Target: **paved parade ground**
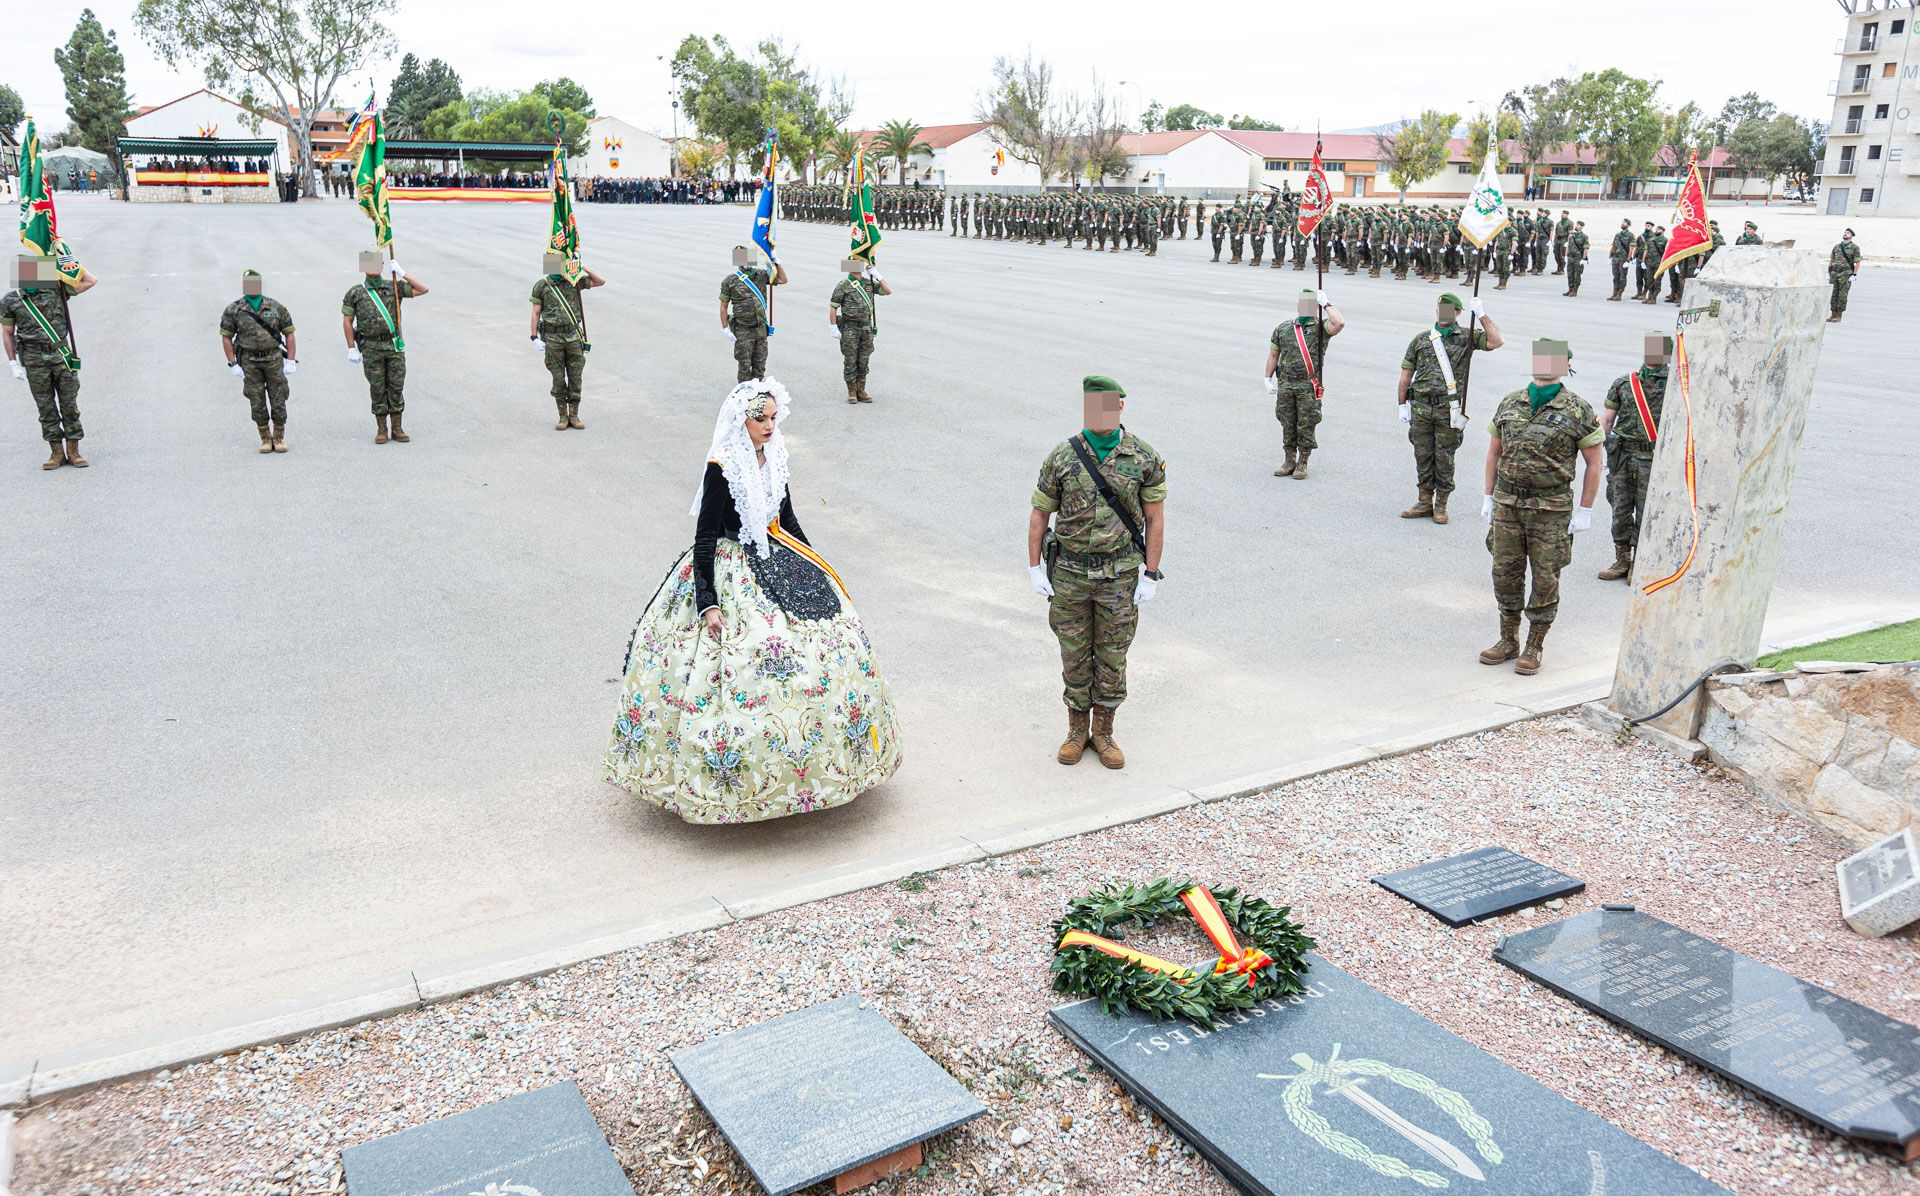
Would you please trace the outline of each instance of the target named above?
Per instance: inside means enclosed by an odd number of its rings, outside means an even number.
[[[409,444],[375,445],[361,371],[344,360],[338,313],[368,222],[350,203],[150,207],[63,198],[61,228],[101,284],[75,301],[90,469],[47,472],[26,386],[11,381],[0,431],[0,627],[12,678],[0,701],[0,874],[10,889],[0,982],[0,1061],[36,1056],[702,902],[750,906],[754,891],[866,857],[929,854],[1012,825],[1200,789],[1307,759],[1340,758],[1551,703],[1608,678],[1629,590],[1593,577],[1611,558],[1604,503],[1577,545],[1543,672],[1529,679],[1475,660],[1497,632],[1479,505],[1482,423],[1468,431],[1452,525],[1402,521],[1414,467],[1393,399],[1400,355],[1446,286],[1331,274],[1326,288],[1349,322],[1328,353],[1326,414],[1308,481],[1275,479],[1280,437],[1260,377],[1268,335],[1311,274],[1213,264],[1194,240],[1165,242],[1157,258],[891,232],[878,259],[897,296],[882,302],[870,406],[847,406],[826,312],[846,229],[786,223],[770,370],[792,390],[793,499],[807,531],[856,599],[899,708],[907,759],[894,780],[842,809],[740,828],[686,826],[598,779],[629,629],[694,528],[687,511],[733,366],[716,299],[747,209],[582,206],[585,257],[610,283],[590,296],[585,431],[559,433],[526,307],[548,221],[546,205],[395,205],[399,260],[433,292],[407,307]],[[1775,635],[1894,606],[1920,595],[1911,521],[1916,453],[1906,315],[1920,300],[1920,271],[1879,268],[1868,226],[1847,322],[1828,327],[1770,608]],[[1064,727],[1056,647],[1024,573],[1028,499],[1042,455],[1078,427],[1086,373],[1112,373],[1130,392],[1124,421],[1169,460],[1165,584],[1144,612],[1117,730],[1128,768],[1053,763]],[[1546,275],[1483,294],[1510,346],[1475,363],[1470,414],[1524,383],[1530,337],[1571,341],[1575,390],[1595,405],[1675,309],[1605,301],[1610,228],[1588,219],[1595,245],[1582,297]],[[263,456],[215,327],[247,266],[293,311],[301,349],[284,455]],[[1720,215],[1731,240],[1745,209]]]

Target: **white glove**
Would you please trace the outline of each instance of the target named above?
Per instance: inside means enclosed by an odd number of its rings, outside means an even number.
[[[530,334],[530,343],[539,346],[539,338],[537,334]]]
[[[283,362],[282,370],[283,376],[292,376],[297,370],[297,361],[290,358]]]
[[[1277,396],[1278,390],[1278,380],[1277,375],[1270,375],[1263,378],[1263,383],[1266,393],[1271,396]]]
[[[1138,578],[1133,598],[1135,606],[1143,604],[1152,598],[1157,588],[1157,580],[1148,576],[1143,569]]]
[[[869,279],[876,284],[880,284],[884,283],[884,278],[878,270],[870,267],[867,272]]]
[[[1450,408],[1449,420],[1451,429],[1464,430],[1467,425],[1468,419],[1461,410],[1458,404],[1453,404]]]
[[[1322,307],[1330,306],[1330,302],[1324,290],[1316,290],[1316,301]]]
[[[1589,505],[1574,508],[1569,529],[1571,533],[1577,533],[1588,530],[1592,523],[1592,509]]]
[[[1483,503],[1481,514],[1484,522],[1490,525],[1492,520],[1494,501],[1493,496],[1489,494],[1483,497]]]
[[[397,260],[388,260],[386,272],[393,279],[398,280],[404,277],[405,272]]]
[[[1469,310],[1472,315],[1485,319],[1486,314],[1483,302],[1479,296],[1472,296],[1469,301]]]
[[[1411,424],[1411,407],[1409,403],[1402,402],[1398,404],[1398,417],[1403,424]]]
[[[737,340],[737,339],[730,326],[723,329],[731,342]]]
[[[360,350],[356,347],[347,348],[347,360],[351,363],[356,364],[360,364],[362,360],[362,356]]]
[[[1052,597],[1054,592],[1047,575],[1045,565],[1036,565],[1029,568],[1030,583],[1034,593],[1039,596],[1048,598]]]
[[[10,361],[9,364],[10,371],[15,379],[24,381],[26,378],[26,372],[23,365],[17,361]]]
[[[830,324],[829,329],[831,337],[837,341],[841,339],[841,330],[837,324]]]
[[[230,362],[228,368],[229,373],[236,377],[244,377],[244,372],[240,365],[236,362]]]

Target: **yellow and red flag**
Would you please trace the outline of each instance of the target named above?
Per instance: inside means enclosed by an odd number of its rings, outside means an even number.
[[[1705,191],[1697,165],[1697,154],[1690,154],[1687,180],[1680,193],[1672,222],[1672,229],[1665,252],[1655,271],[1656,278],[1670,267],[1686,259],[1704,254],[1712,248],[1712,232],[1708,223]]]

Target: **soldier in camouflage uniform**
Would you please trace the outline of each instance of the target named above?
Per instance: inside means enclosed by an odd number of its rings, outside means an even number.
[[[1219,262],[1227,225],[1223,207],[1217,207],[1210,226],[1211,232],[1212,262]]]
[[[1178,201],[1176,212],[1176,221],[1178,229],[1178,239],[1187,239],[1189,216],[1189,201],[1187,197],[1181,196]]]
[[[1309,454],[1317,448],[1316,428],[1322,417],[1323,373],[1327,342],[1344,329],[1344,319],[1321,292],[1306,288],[1298,293],[1296,318],[1273,329],[1264,375],[1267,392],[1275,398],[1275,414],[1283,429],[1284,464],[1274,471],[1274,476],[1307,479]]]
[[[734,270],[723,279],[719,295],[720,324],[732,342],[738,381],[765,378],[768,353],[767,306],[771,286],[785,285],[789,279],[783,265],[776,264],[771,274],[760,262],[761,252],[743,245],[733,247]]]
[[[1476,351],[1493,351],[1504,343],[1500,329],[1487,318],[1477,296],[1471,308],[1480,326],[1474,329],[1471,342],[1457,320],[1463,308],[1458,294],[1446,291],[1436,302],[1436,324],[1413,337],[1402,359],[1396,398],[1401,421],[1407,424],[1415,458],[1418,496],[1416,503],[1400,512],[1403,519],[1429,518],[1442,526],[1450,521],[1447,505],[1455,484],[1455,454],[1462,441],[1466,422],[1464,406],[1470,372],[1470,355]]]
[[[1137,627],[1138,607],[1152,598],[1158,583],[1167,488],[1165,462],[1150,446],[1118,423],[1126,392],[1109,376],[1090,376],[1083,380],[1084,430],[1046,455],[1032,496],[1028,543],[1030,583],[1036,593],[1049,599],[1049,623],[1060,645],[1069,731],[1056,756],[1061,764],[1077,764],[1090,742],[1104,766],[1123,768],[1126,758],[1112,735],[1116,707],[1126,698],[1126,657]],[[1125,519],[1105,500],[1079,453],[1093,459]]]
[[[403,270],[397,261],[382,262],[377,252],[361,253],[359,263],[362,280],[348,290],[342,300],[342,324],[349,362],[360,364],[369,388],[372,412],[376,420],[375,444],[411,441],[402,424],[406,362],[400,302],[426,295],[428,288]]]
[[[1231,246],[1229,264],[1240,264],[1243,259],[1246,219],[1245,213],[1238,203],[1229,209],[1227,214],[1228,234]]]
[[[243,295],[224,310],[218,327],[229,372],[243,380],[243,390],[260,437],[259,453],[285,452],[284,429],[287,419],[288,378],[296,369],[296,337],[291,315],[281,303],[264,295],[261,274],[249,268],[242,273]]]
[[[559,412],[555,430],[584,429],[579,416],[584,368],[591,346],[587,336],[587,325],[581,291],[604,285],[604,279],[586,267],[579,282],[566,278],[566,261],[559,253],[546,253],[543,258],[544,276],[534,284],[531,293],[530,340],[542,346],[544,361],[551,378],[550,394]]]
[[[50,445],[50,458],[41,466],[47,471],[68,465],[84,468],[90,464],[79,452],[84,433],[77,404],[80,359],[69,351],[71,335],[60,287],[71,297],[95,286],[96,278],[83,268],[77,281],[64,278],[55,259],[21,254],[12,266],[14,288],[0,298],[0,336],[13,378],[26,382],[36,405],[43,439]]]
[[[829,320],[833,336],[839,341],[843,357],[843,374],[849,403],[874,401],[865,386],[877,330],[877,296],[891,295],[891,290],[885,280],[862,259],[849,257],[840,264],[846,275],[836,286],[830,298]]]
[[[1608,301],[1621,301],[1628,281],[1628,263],[1634,260],[1637,246],[1631,230],[1630,220],[1623,218],[1619,229],[1612,240],[1609,252],[1613,289]]]
[[[1256,268],[1261,265],[1267,237],[1267,217],[1264,205],[1254,204],[1251,209],[1248,222],[1248,236],[1251,248],[1251,266]]]
[[[1852,280],[1857,276],[1861,260],[1861,254],[1853,239],[1854,231],[1848,227],[1830,253],[1829,278],[1832,287],[1831,310],[1828,322],[1840,322],[1847,307]]]
[[[1512,222],[1508,222],[1493,239],[1494,264],[1498,278],[1495,289],[1506,289],[1511,272],[1514,248],[1518,235]]]
[[[1546,208],[1539,208],[1535,222],[1535,235],[1532,248],[1532,273],[1538,275],[1545,272],[1547,260],[1554,235],[1554,225],[1550,210]]]
[[[1572,536],[1589,528],[1600,479],[1604,434],[1590,406],[1560,382],[1570,371],[1570,351],[1565,341],[1542,339],[1533,342],[1532,382],[1502,399],[1491,420],[1482,514],[1489,527],[1487,542],[1492,559],[1492,579],[1500,620],[1500,640],[1478,655],[1489,666],[1513,659],[1515,671],[1528,676],[1539,671],[1544,641],[1557,614],[1560,572],[1572,558]],[[1570,486],[1580,461],[1585,467],[1579,506],[1574,505]],[[1531,624],[1525,648],[1518,646],[1518,626],[1523,608]],[[1532,574],[1532,594],[1526,592],[1529,567]]]
[[[1658,333],[1644,337],[1642,368],[1615,380],[1606,395],[1599,423],[1605,435],[1608,464],[1608,496],[1612,512],[1611,529],[1616,556],[1613,564],[1598,573],[1600,580],[1619,580],[1629,578],[1645,504],[1673,346],[1673,337]],[[1640,400],[1644,398],[1652,426],[1641,415]]]
[[[1665,254],[1668,243],[1665,225],[1659,225],[1649,239],[1643,252],[1647,271],[1647,290],[1641,302],[1650,305],[1659,301],[1661,281],[1658,275],[1658,268]]]
[[[1566,270],[1568,249],[1574,226],[1568,210],[1563,209],[1557,222],[1553,224],[1552,247],[1556,275],[1564,274]]]
[[[1755,245],[1763,243],[1758,231],[1757,224],[1751,220],[1744,222],[1743,231],[1735,241],[1734,245]]]
[[[1591,242],[1584,230],[1584,221],[1576,221],[1564,245],[1556,245],[1556,253],[1560,255],[1568,282],[1567,296],[1577,296],[1584,273],[1585,264]]]

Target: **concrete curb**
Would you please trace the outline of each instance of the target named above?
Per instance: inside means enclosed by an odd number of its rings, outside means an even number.
[[[10,1196],[11,1190],[10,1183],[13,1157],[12,1148],[12,1135],[14,1116],[11,1112],[0,1111],[0,1196]]]
[[[1610,693],[1610,677],[1583,679],[1518,702],[1487,701],[1488,709],[1465,717],[1390,729],[1379,735],[1307,754],[1269,770],[1191,788],[1171,788],[1160,795],[1085,805],[1053,816],[957,836],[905,852],[874,856],[760,886],[712,895],[635,920],[575,931],[481,955],[387,974],[346,988],[281,1001],[229,1016],[43,1057],[28,1063],[0,1063],[0,1112],[152,1072],[367,1020],[541,975],[582,961],[960,864],[979,862],[1090,832],[1262,791],[1320,774],[1402,754],[1601,700]],[[1787,647],[1912,619],[1920,613],[1908,608],[1796,628],[1785,635]],[[1770,640],[1761,653],[1778,650]]]

